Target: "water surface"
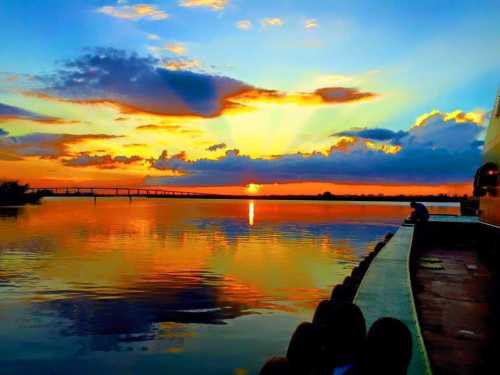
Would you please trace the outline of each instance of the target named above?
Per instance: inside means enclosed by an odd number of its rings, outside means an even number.
[[[387,232],[394,231],[409,211],[407,204],[385,203],[171,199],[134,200],[130,203],[124,199],[98,199],[96,204],[89,198],[53,198],[44,200],[42,205],[0,209],[0,366],[2,373],[35,374],[81,373],[256,374],[266,357],[284,354],[290,335],[299,322],[311,319],[317,301],[328,297],[333,286],[341,281]],[[434,213],[456,213],[457,209],[453,204],[431,207]]]

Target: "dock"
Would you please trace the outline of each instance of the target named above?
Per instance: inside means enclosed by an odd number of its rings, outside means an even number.
[[[433,215],[426,224],[418,225],[403,224],[383,249],[373,260],[358,288],[354,301],[362,310],[368,328],[376,320],[386,316],[396,318],[404,322],[412,334],[413,342],[413,354],[408,371],[409,375],[441,373],[473,374],[488,371],[495,366],[495,372],[500,369],[491,353],[493,348],[498,346],[498,327],[487,325],[498,317],[498,311],[495,293],[499,285],[495,270],[498,255],[494,244],[498,244],[499,228],[494,228],[473,216]]]
[[[421,332],[412,290],[410,271],[410,256],[414,233],[414,226],[401,226],[385,247],[373,260],[360,285],[353,302],[359,306],[364,315],[368,328],[378,319],[384,317],[391,317],[396,318],[404,322],[412,334],[413,342],[413,352],[408,374],[432,374],[431,368]]]
[[[368,330],[378,319],[388,317],[397,319],[405,324],[412,336],[412,354],[407,373],[411,375],[450,373],[465,375],[480,373],[500,373],[500,366],[495,355],[500,349],[500,324],[495,323],[500,315],[500,305],[497,294],[500,289],[500,282],[497,271],[499,256],[497,249],[500,242],[500,228],[481,221],[477,216],[431,215],[428,222],[419,224],[403,223],[394,234],[387,234],[341,284],[336,285],[331,294],[330,299],[321,301],[316,309],[312,322],[305,322],[298,326],[290,342],[286,358],[279,358],[276,364],[285,363],[293,367],[303,359],[312,368],[322,358],[321,339],[303,332],[318,332],[327,328],[335,314],[335,306],[352,303],[360,309]],[[309,357],[294,357],[305,348],[309,348]],[[289,355],[291,347],[293,356]]]

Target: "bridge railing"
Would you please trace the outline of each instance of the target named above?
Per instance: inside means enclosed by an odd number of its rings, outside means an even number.
[[[127,197],[134,196],[141,196],[148,197],[155,196],[159,197],[166,196],[214,196],[218,194],[213,194],[198,192],[183,191],[159,189],[143,188],[113,187],[33,187],[28,190],[34,193],[36,193],[47,196],[51,195],[60,196],[123,196]]]

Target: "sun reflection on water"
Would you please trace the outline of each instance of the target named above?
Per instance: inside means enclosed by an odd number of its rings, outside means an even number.
[[[254,224],[254,207],[255,205],[253,200],[249,202],[248,215],[248,221],[250,226],[253,226]]]

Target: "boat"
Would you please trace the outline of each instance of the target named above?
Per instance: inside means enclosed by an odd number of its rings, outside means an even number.
[[[410,375],[435,374],[500,374],[500,362],[497,357],[500,352],[500,278],[498,274],[500,243],[500,200],[498,195],[500,154],[500,90],[491,114],[483,151],[483,163],[478,169],[474,177],[474,200],[478,206],[473,212],[477,215],[431,215],[428,222],[418,223],[404,222],[393,235],[388,235],[360,264],[344,282],[333,289],[330,299],[320,302],[311,322],[305,322],[298,326],[290,342],[286,357],[270,359],[262,368],[261,375],[290,373],[307,373],[300,369],[307,364],[312,368],[325,359],[324,345],[319,341],[324,340],[331,330],[327,327],[331,322],[335,307],[340,303],[352,303],[358,307],[364,317],[366,328],[370,328],[375,322],[388,317],[402,322],[411,334],[411,356],[404,371]],[[390,363],[394,353],[388,352],[385,357],[374,361]]]
[[[500,226],[500,207],[499,184],[500,176],[499,172],[500,160],[500,89],[496,98],[495,105],[490,115],[490,122],[485,139],[484,146],[484,156],[483,160],[484,164],[477,170],[474,182],[474,193],[479,199],[480,203],[479,214],[482,222],[486,224]]]

